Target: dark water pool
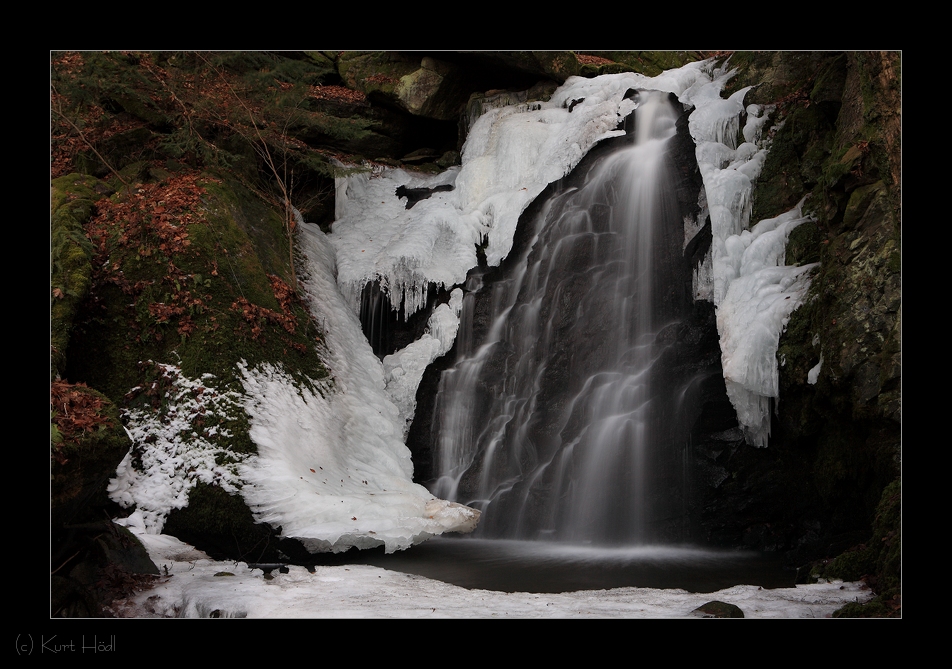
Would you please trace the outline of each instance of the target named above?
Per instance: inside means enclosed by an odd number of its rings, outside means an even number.
[[[381,550],[352,551],[322,559],[321,564],[368,564],[392,570],[419,575],[467,588],[514,592],[552,593],[627,587],[674,588],[695,592],[711,592],[737,585],[759,585],[766,588],[793,587],[796,573],[781,568],[779,556],[748,552],[706,549],[683,546],[639,546],[610,548],[542,542],[512,541],[437,537],[405,551],[387,555]]]

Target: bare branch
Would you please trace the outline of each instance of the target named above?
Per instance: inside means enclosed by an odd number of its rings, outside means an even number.
[[[285,226],[288,234],[289,246],[289,258],[293,289],[297,290],[297,279],[294,258],[294,242],[293,233],[296,223],[286,178],[282,178],[272,156],[267,142],[262,135],[257,123],[251,110],[245,102],[237,93],[218,68],[212,65],[203,54],[196,52],[197,56],[203,60],[218,76],[227,87],[235,99],[247,113],[253,129],[257,138],[257,142],[251,140],[240,131],[236,129],[245,139],[249,141],[268,166],[276,181],[281,192],[284,210]],[[288,120],[285,125],[286,130]]]
[[[51,105],[51,109],[77,133],[80,138],[95,154],[102,162],[127,188],[131,186],[106,159],[98,151],[88,139],[85,134],[62,110],[59,93],[51,83],[51,88],[54,94],[55,105]]]

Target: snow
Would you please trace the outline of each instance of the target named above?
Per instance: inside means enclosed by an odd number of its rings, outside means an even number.
[[[823,362],[822,350],[819,356],[819,360],[815,366],[808,371],[807,382],[811,385],[815,385],[818,381]],[[817,347],[820,343],[820,339],[818,334],[815,334],[812,341],[812,346]]]
[[[237,492],[242,483],[236,467],[244,457],[213,442],[214,437],[229,438],[228,430],[216,425],[216,421],[226,422],[240,407],[240,398],[237,393],[219,392],[211,382],[212,374],[200,380],[186,378],[175,365],[155,364],[161,378],[153,383],[153,390],[161,381],[169,384],[166,401],[155,411],[138,409],[125,411],[123,417],[129,437],[135,445],[119,464],[115,478],[107,485],[110,498],[125,508],[135,507],[141,516],[144,529],[152,534],[160,534],[169,511],[187,506],[189,490],[199,481],[220,486],[229,493]],[[195,430],[199,416],[207,427],[199,433]],[[133,454],[138,454],[140,465],[133,468]],[[219,464],[220,459],[229,464]]]
[[[869,600],[871,593],[863,584],[837,581],[774,589],[742,584],[712,593],[694,593],[679,589],[621,588],[546,594],[469,589],[416,575],[365,565],[317,566],[312,573],[302,566],[289,566],[286,573],[265,573],[242,562],[215,562],[189,546],[170,537],[139,534],[163,575],[154,587],[112,606],[118,617],[158,618],[175,617],[290,618],[528,619],[543,618],[694,618],[693,610],[714,599],[739,606],[747,618],[823,618],[849,602]]]
[[[822,366],[823,359],[821,354],[819,362],[812,368],[808,372],[808,384],[813,385],[817,383]]]

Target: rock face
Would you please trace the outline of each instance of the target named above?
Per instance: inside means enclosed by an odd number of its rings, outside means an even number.
[[[416,57],[404,54],[373,52],[346,52],[340,56],[339,70],[348,86],[360,91],[369,97],[399,108],[416,116],[455,121],[464,95],[458,84],[460,78],[454,65],[429,56]]]
[[[741,67],[733,86],[763,84],[752,91],[747,101],[774,105],[772,145],[754,195],[754,221],[777,214],[809,192],[806,208],[816,219],[794,231],[787,249],[787,263],[820,262],[804,305],[793,313],[779,344],[780,399],[775,411],[769,448],[754,453],[729,439],[699,445],[696,460],[711,482],[701,493],[702,534],[718,543],[790,551],[790,563],[803,562],[832,547],[843,549],[866,538],[883,488],[899,475],[901,446],[901,217],[900,56],[896,53],[735,54],[731,62]]]

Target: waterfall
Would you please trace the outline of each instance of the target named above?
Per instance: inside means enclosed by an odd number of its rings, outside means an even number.
[[[467,285],[456,365],[442,374],[434,419],[438,480],[431,486],[435,495],[482,509],[481,535],[598,543],[640,543],[656,539],[653,523],[670,513],[658,499],[670,497],[653,471],[674,448],[678,458],[686,437],[685,421],[679,418],[683,388],[672,388],[671,373],[662,373],[674,326],[684,308],[681,254],[684,234],[670,153],[681,105],[662,92],[641,92],[632,130],[621,149],[597,158],[582,184],[569,186],[546,203],[532,222],[534,239],[513,265],[512,275],[491,285],[491,323],[482,341],[471,341],[464,332],[473,301],[481,289],[478,276]]]

